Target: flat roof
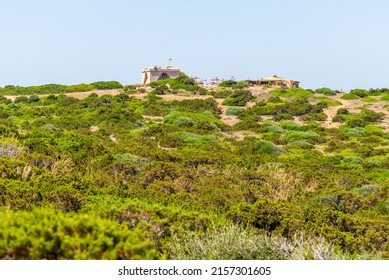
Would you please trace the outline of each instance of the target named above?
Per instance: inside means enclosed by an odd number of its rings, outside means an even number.
[[[299,81],[291,79],[289,79],[282,77],[274,76],[270,76],[272,77],[265,77],[260,79],[260,81],[290,81],[299,82]]]
[[[143,71],[161,71],[159,70],[168,71],[180,71],[180,69],[172,66],[167,66],[163,67],[159,66],[155,66],[153,67],[149,67],[143,68],[142,72]]]

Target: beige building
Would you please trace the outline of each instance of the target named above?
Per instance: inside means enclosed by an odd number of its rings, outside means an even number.
[[[181,70],[170,65],[169,65],[165,67],[159,67],[157,66],[144,68],[142,71],[142,83],[143,85],[156,81],[164,79],[172,78],[176,78],[179,77],[180,71]]]
[[[270,77],[260,78],[262,79],[258,80],[258,84],[263,85],[279,86],[283,87],[292,88],[298,88],[300,82],[295,80],[288,79],[281,77],[276,76],[278,75],[274,75]]]

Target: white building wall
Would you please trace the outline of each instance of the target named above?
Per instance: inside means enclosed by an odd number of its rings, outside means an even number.
[[[176,68],[166,67],[160,67],[156,68],[151,67],[143,69],[142,74],[142,84],[147,84],[156,81],[160,78],[163,73],[166,73],[171,78],[176,78],[178,77],[180,73],[180,69]]]

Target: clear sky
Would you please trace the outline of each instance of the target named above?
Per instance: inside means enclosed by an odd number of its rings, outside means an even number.
[[[37,85],[51,83],[72,84],[102,80],[117,80],[124,84],[140,83],[142,67],[167,64],[169,58],[173,58],[173,64],[189,75],[207,79],[217,76],[223,78],[254,79],[275,74],[299,80],[304,88],[315,88],[326,86],[337,89],[389,87],[389,1],[385,0],[246,0],[150,0],[146,1],[116,0],[0,0],[0,85]]]

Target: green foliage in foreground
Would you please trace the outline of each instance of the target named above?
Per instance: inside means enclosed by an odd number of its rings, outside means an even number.
[[[351,258],[340,251],[336,252],[334,246],[322,237],[316,237],[306,238],[300,233],[296,233],[288,239],[278,236],[268,236],[263,234],[259,234],[252,229],[244,229],[232,224],[226,225],[221,228],[215,228],[206,232],[205,234],[201,236],[190,234],[183,236],[174,236],[170,257],[174,259],[191,260],[206,260],[210,259],[217,260],[251,260],[255,259],[270,260],[331,260]],[[365,260],[369,256],[363,256]]]
[[[157,259],[155,246],[150,241],[145,241],[142,235],[136,230],[130,230],[124,226],[110,221],[92,217],[86,214],[78,215],[66,215],[60,212],[42,209],[29,212],[16,212],[4,211],[0,212],[0,259],[76,259],[80,260],[87,259]]]

